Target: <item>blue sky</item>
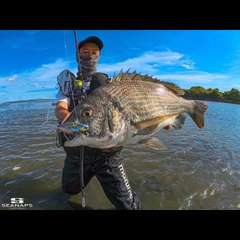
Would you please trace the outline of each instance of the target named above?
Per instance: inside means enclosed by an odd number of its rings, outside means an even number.
[[[233,88],[240,90],[240,30],[77,30],[77,37],[79,41],[89,36],[95,35],[102,39],[104,46],[102,50],[97,71],[108,73],[109,77],[121,70],[126,71],[130,68],[130,71],[136,71],[142,74],[147,74],[162,80],[175,83],[181,88],[188,89],[194,86],[201,86],[205,88],[217,88],[222,92],[229,91]],[[77,70],[77,64],[75,56],[76,49],[74,37],[74,30],[0,30],[0,64],[1,68],[0,75],[0,102],[4,102],[24,100],[47,99],[53,99],[57,91],[57,75],[66,68],[76,74]]]

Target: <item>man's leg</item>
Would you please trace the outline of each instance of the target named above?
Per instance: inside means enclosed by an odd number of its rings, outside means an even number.
[[[135,192],[131,190],[130,184],[125,169],[121,151],[109,157],[99,156],[97,157],[101,159],[102,162],[104,157],[105,160],[98,170],[96,176],[100,183],[106,195],[113,205],[119,210],[141,210],[141,202],[139,198]]]
[[[72,195],[78,194],[81,190],[80,174],[82,174],[80,167],[80,154],[79,156],[75,155],[66,154],[66,158],[64,164],[62,175],[62,186],[63,192]],[[93,173],[91,169],[91,163],[93,156],[93,152],[88,147],[84,147],[84,166],[83,170],[84,182],[84,187],[87,185],[93,176]]]

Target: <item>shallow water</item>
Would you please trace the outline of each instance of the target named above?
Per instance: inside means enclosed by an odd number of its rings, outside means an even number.
[[[188,115],[182,130],[172,129],[168,131],[163,130],[156,134],[168,149],[164,151],[155,151],[136,145],[124,148],[123,154],[132,190],[136,191],[141,199],[143,210],[240,210],[240,163],[239,142],[240,128],[239,124],[240,112],[240,105],[226,103],[208,102],[209,107],[205,115],[205,128],[199,129]],[[95,177],[84,190],[86,207],[82,209],[81,202],[81,193],[68,200],[61,190],[61,175],[65,154],[62,148],[56,147],[56,137],[55,132],[57,123],[50,100],[33,101],[6,103],[0,105],[1,124],[0,133],[0,159],[1,163],[0,172],[0,210],[16,209],[31,210],[62,210],[81,209],[85,210],[92,209],[114,209],[113,205],[109,202]],[[11,198],[24,198],[22,206],[11,205]]]

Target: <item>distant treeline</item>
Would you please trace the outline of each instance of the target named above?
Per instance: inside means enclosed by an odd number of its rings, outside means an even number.
[[[200,86],[194,86],[189,89],[182,89],[186,92],[185,93],[183,96],[184,98],[193,99],[197,99],[214,101],[218,101],[236,103],[240,103],[240,91],[234,88],[233,87],[230,91],[220,92],[218,88],[213,88],[215,89],[210,88],[206,89]]]

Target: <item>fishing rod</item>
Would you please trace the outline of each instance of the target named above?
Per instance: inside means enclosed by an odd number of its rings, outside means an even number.
[[[80,57],[78,51],[78,44],[77,33],[75,29],[74,31],[75,44],[77,53],[77,59],[78,65],[80,69],[79,73],[80,75],[80,80],[83,80],[81,66],[80,61]]]
[[[74,35],[76,47],[76,50],[78,50],[78,43],[76,30],[74,30]]]

